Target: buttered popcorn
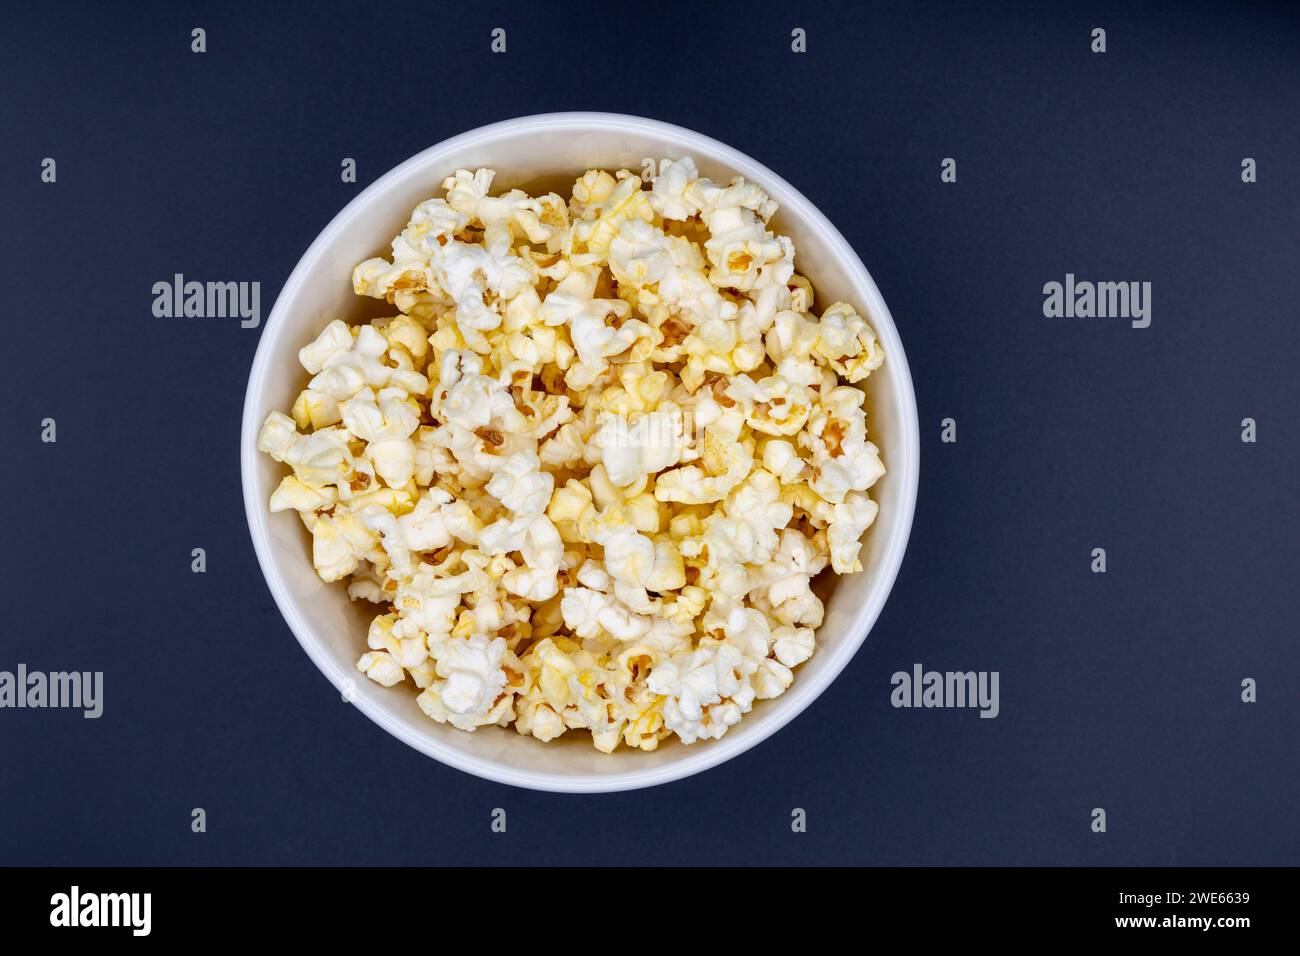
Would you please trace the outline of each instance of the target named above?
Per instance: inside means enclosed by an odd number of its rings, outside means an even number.
[[[827,567],[839,575],[860,571],[860,539],[877,514],[868,491],[885,471],[868,431],[861,383],[885,358],[867,319],[842,301],[815,313],[811,283],[795,271],[793,243],[768,228],[777,204],[744,178],[714,184],[687,158],[663,162],[649,184],[628,170],[585,172],[568,198],[511,190],[492,195],[493,170],[459,171],[442,184],[445,195],[419,204],[387,257],[362,261],[352,275],[356,293],[388,301],[396,313],[355,328],[335,319],[298,356],[310,379],[288,413],[269,414],[258,447],[290,468],[270,500],[271,511],[295,510],[311,534],[313,564],[323,581],[346,581],[350,596],[379,606],[356,668],[383,686],[411,683],[427,716],[466,731],[499,724],[548,742],[571,731],[587,731],[601,752],[624,746],[649,751],[674,734],[685,743],[721,737],[760,700],[783,694],[812,653],[824,608],[811,583]]]

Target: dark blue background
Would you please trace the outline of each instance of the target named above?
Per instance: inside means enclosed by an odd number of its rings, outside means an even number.
[[[0,51],[5,371],[1,668],[104,670],[106,712],[97,722],[66,711],[0,711],[0,863],[948,863],[1145,864],[1296,863],[1300,667],[1297,245],[1300,226],[1300,24],[1293,6],[1082,5],[1053,12],[998,5],[506,5],[278,3],[273,9],[211,2],[184,13],[177,4],[26,5],[6,14]],[[580,798],[513,790],[450,770],[395,741],[338,698],[282,623],[257,566],[242,514],[237,444],[244,385],[259,333],[230,320],[153,319],[151,285],[177,272],[202,280],[261,280],[264,314],[307,244],[355,193],[401,160],[451,135],[502,118],[570,108],[647,114],[713,135],[777,170],[822,209],[860,252],[890,305],[912,362],[922,424],[922,474],[915,530],[896,588],[866,646],[823,698],[774,738],[725,766],[664,788]],[[931,668],[1001,671],[1002,715],[891,709],[889,675],[918,661]],[[1041,287],[1064,276],[1153,282],[1153,326],[1142,332],[1119,320],[1045,320]],[[508,54],[488,52],[492,27],[508,28]],[[1089,53],[1091,27],[1107,28],[1109,53]],[[958,184],[940,184],[940,159],[958,158]],[[1107,548],[1109,573],[1089,573],[1091,548]],[[956,418],[960,442],[940,444],[939,421]],[[344,156],[358,159],[359,184],[339,182]],[[489,812],[508,809],[508,834],[489,833]],[[1238,440],[1244,416],[1259,420],[1258,444]],[[790,833],[791,807],[807,808],[808,833]],[[190,573],[190,549],[207,548],[208,573]],[[190,833],[190,808],[207,809],[208,833]],[[58,444],[38,440],[43,417],[58,419]],[[1239,701],[1244,676],[1259,680],[1259,703]],[[38,180],[44,156],[58,159],[58,184]],[[1108,833],[1090,833],[1090,809],[1108,810]],[[208,53],[189,52],[193,26],[208,30]],[[794,26],[808,30],[808,54],[789,52]],[[1259,183],[1240,182],[1244,156],[1258,159]]]

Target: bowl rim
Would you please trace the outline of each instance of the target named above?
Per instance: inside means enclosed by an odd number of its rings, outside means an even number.
[[[570,111],[523,116],[478,127],[426,148],[377,178],[338,212],[304,252],[280,291],[261,332],[246,387],[240,437],[241,479],[247,523],[262,573],[282,616],[309,657],[337,689],[356,679],[352,668],[343,671],[327,652],[289,593],[271,552],[268,509],[256,485],[260,397],[270,368],[271,342],[313,263],[374,198],[414,169],[433,164],[449,152],[522,132],[615,130],[662,135],[679,143],[683,154],[707,155],[759,184],[807,226],[816,230],[831,252],[837,267],[847,270],[854,286],[867,289],[872,325],[888,357],[893,395],[901,432],[900,452],[889,462],[890,476],[899,482],[899,507],[876,575],[861,606],[854,611],[847,638],[826,652],[833,658],[815,680],[796,681],[786,693],[768,703],[757,727],[746,736],[729,734],[698,747],[683,748],[681,757],[662,765],[607,774],[562,774],[528,770],[469,753],[431,736],[412,732],[386,708],[359,694],[350,701],[372,721],[409,746],[449,766],[498,783],[551,792],[580,793],[619,792],[660,785],[716,767],[762,742],[805,710],[841,674],[871,632],[898,575],[912,526],[919,481],[919,430],[915,394],[906,356],[892,316],[869,271],[836,227],[791,184],[751,157],[717,140],[681,126],[638,116],[606,112]]]

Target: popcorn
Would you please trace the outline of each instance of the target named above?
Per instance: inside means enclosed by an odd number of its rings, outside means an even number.
[[[832,520],[827,528],[832,568],[839,574],[853,573],[863,569],[858,557],[863,533],[873,522],[878,510],[877,504],[861,492],[849,492],[843,502],[835,506]]]
[[[448,519],[446,506],[452,504],[454,498],[441,488],[431,488],[424,492],[412,510],[395,520],[408,549],[422,551],[435,551],[451,543],[452,533]]]
[[[291,411],[298,428],[323,428],[342,421],[337,401],[330,395],[308,388],[303,390],[295,401]]]
[[[823,394],[821,409],[811,418],[809,428],[799,436],[801,443],[812,451],[813,477],[810,484],[814,491],[829,503],[839,504],[850,491],[866,491],[886,472],[875,445],[866,439],[866,416],[862,406],[864,395],[852,387],[836,387]]]
[[[551,498],[554,485],[554,476],[540,470],[540,462],[535,454],[520,453],[507,458],[487,483],[486,490],[500,501],[502,505],[516,514],[534,516],[539,514],[545,509]]]
[[[339,580],[354,572],[367,549],[375,544],[375,537],[354,514],[347,512],[337,515],[311,515],[308,526],[313,538],[312,551],[313,564],[322,580],[329,582]]]
[[[874,332],[849,304],[837,302],[827,308],[821,318],[815,352],[828,360],[829,366],[852,384],[864,379],[883,363],[883,353],[878,344]]]
[[[382,651],[365,653],[358,662],[357,669],[383,686],[390,687],[402,681],[405,676],[403,669],[389,653]]]
[[[540,698],[540,690],[518,703],[515,724],[516,729],[520,734],[531,735],[543,742],[548,742],[563,734],[568,728],[560,714],[544,700]]]
[[[330,487],[314,487],[306,484],[293,475],[288,475],[283,479],[270,499],[270,511],[275,512],[292,509],[301,512],[313,512],[331,508],[337,499],[337,489]]]
[[[702,739],[717,739],[751,709],[756,693],[749,678],[757,669],[757,664],[729,643],[702,642],[697,649],[676,655],[655,667],[647,679],[647,687],[653,692],[666,697],[663,708],[665,726],[687,743]]]
[[[609,478],[615,485],[628,486],[640,478],[660,472],[677,464],[685,447],[685,421],[681,409],[669,403],[664,408],[629,418],[619,415],[604,415],[599,429],[593,437],[592,446],[600,451],[602,463]]]
[[[461,330],[489,331],[498,327],[502,319],[501,313],[484,299],[491,292],[494,304],[508,301],[531,283],[532,274],[520,259],[512,254],[507,243],[501,242],[489,248],[453,241],[434,251],[430,261],[437,260],[437,266],[445,280],[445,287],[456,305],[456,321]]]
[[[625,642],[636,640],[646,635],[652,626],[649,617],[635,613],[613,596],[584,587],[565,589],[561,607],[564,623],[579,638],[592,638],[603,632],[616,640]]]
[[[415,466],[415,448],[413,443],[404,439],[373,441],[366,448],[366,455],[373,465],[375,473],[391,488],[401,488],[407,485],[414,476]]]
[[[669,249],[668,237],[658,228],[646,221],[634,219],[622,223],[617,235],[610,244],[609,267],[615,279],[622,284],[641,286],[657,284],[674,265]]]
[[[350,350],[353,344],[353,335],[347,324],[336,318],[328,324],[313,343],[303,347],[298,353],[300,364],[310,373],[315,374],[321,372],[326,363],[333,355]]]
[[[648,538],[633,530],[625,529],[615,532],[605,539],[604,544],[606,569],[613,580],[631,585],[642,586],[649,580],[654,569],[656,553],[654,543]]]
[[[418,425],[418,409],[413,409],[408,402],[406,393],[398,388],[384,388],[377,397],[373,389],[363,388],[338,406],[343,424],[355,437],[369,443],[387,440],[407,439]]]
[[[504,574],[502,580],[507,591],[534,602],[546,601],[557,594],[559,589],[558,574],[563,557],[563,544],[558,531],[546,515],[538,515],[529,525],[519,550],[525,562],[525,567],[511,569]]]
[[[493,170],[458,170],[441,184],[446,195],[419,203],[386,257],[366,260],[353,269],[354,291],[392,303],[393,313],[355,327],[334,319],[297,356],[309,378],[287,414],[272,410],[258,435],[258,448],[288,467],[269,508],[296,512],[311,538],[312,563],[323,581],[346,581],[349,597],[378,605],[356,668],[385,688],[411,681],[424,714],[462,730],[506,724],[543,742],[580,730],[604,753],[625,746],[651,752],[672,736],[684,744],[721,737],[759,701],[784,694],[814,650],[825,607],[812,588],[817,574],[860,571],[861,538],[877,516],[869,491],[885,470],[868,432],[863,382],[885,359],[868,318],[838,301],[815,315],[813,285],[795,270],[793,242],[768,228],[777,206],[760,187],[739,177],[717,184],[684,157],[662,162],[648,184],[628,170],[589,170],[574,183],[570,198],[493,190]]]
[[[433,682],[417,699],[417,703],[428,716],[441,722],[447,722],[462,730],[473,731],[479,726],[498,722],[496,703],[507,685],[507,676],[502,665],[508,652],[504,638],[488,639],[484,634],[476,634],[465,640],[449,639],[439,648],[435,670],[440,679]]]
[[[720,501],[748,474],[752,466],[752,452],[748,445],[728,442],[706,429],[704,435],[703,468],[691,465],[662,473],[656,480],[655,495],[659,501],[698,504]]]
[[[792,668],[805,661],[812,655],[814,648],[814,632],[809,628],[781,627],[772,632],[774,656],[779,662],[788,668]]]
[[[649,200],[653,209],[665,220],[687,220],[700,209],[688,194],[690,188],[698,179],[698,172],[694,162],[689,156],[677,161],[665,160],[661,165],[659,175],[654,178]]]

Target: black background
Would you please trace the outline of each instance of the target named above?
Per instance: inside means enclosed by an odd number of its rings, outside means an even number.
[[[1246,864],[1296,862],[1298,647],[1297,243],[1300,212],[1300,25],[1295,6],[976,5],[602,4],[210,4],[32,4],[7,12],[0,33],[5,370],[2,577],[9,614],[0,637],[0,668],[104,670],[105,716],[84,721],[76,711],[0,710],[0,863],[846,863]],[[341,701],[292,638],[262,580],[243,519],[237,443],[244,387],[259,333],[231,319],[154,319],[151,284],[171,279],[261,281],[263,317],[301,253],[341,206],[390,167],[443,138],[498,119],[571,108],[649,115],[718,137],[778,171],[826,213],[856,248],[889,302],[912,364],[922,424],[922,473],[916,524],[898,583],[866,646],[813,707],[772,739],[720,768],[652,791],[585,797],[532,793],[473,779],[406,748]],[[892,710],[888,676],[919,661],[929,668],[999,670],[1002,712]],[[1153,324],[1043,318],[1041,286],[1065,276],[1153,283]],[[1107,548],[1109,573],[1089,573],[1092,548]],[[958,159],[958,183],[940,183],[940,159]],[[360,183],[340,182],[341,158],[357,159]],[[943,417],[958,420],[958,443],[938,442]],[[489,832],[492,808],[508,809],[508,833]],[[1239,441],[1244,416],[1259,421],[1258,444]],[[1109,32],[1104,56],[1088,51],[1093,26]],[[190,573],[191,548],[207,549],[208,573]],[[1242,678],[1259,681],[1259,703],[1240,702]],[[488,50],[495,26],[509,31],[505,56]],[[808,833],[790,832],[791,808],[807,809]],[[1091,833],[1091,808],[1107,809],[1108,833]],[[58,159],[58,183],[39,181],[45,156]],[[1240,182],[1245,156],[1258,160],[1259,183]],[[808,53],[790,53],[792,28],[807,30]],[[44,417],[58,420],[58,443],[40,443]],[[207,809],[208,833],[190,832],[193,807]],[[207,53],[189,52],[194,26],[207,29]]]

